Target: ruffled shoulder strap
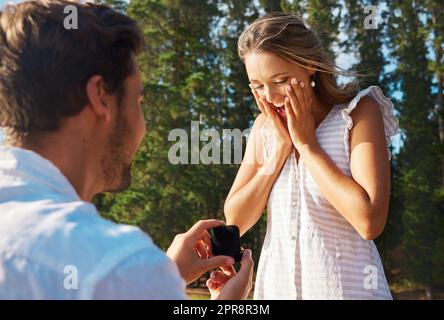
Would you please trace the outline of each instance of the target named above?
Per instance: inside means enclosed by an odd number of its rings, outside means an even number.
[[[380,108],[382,113],[385,133],[386,141],[388,149],[389,155],[389,160],[391,157],[391,155],[389,147],[391,143],[391,138],[399,132],[399,122],[398,118],[394,114],[394,110],[392,102],[386,97],[384,95],[381,90],[379,86],[371,86],[366,89],[359,92],[354,99],[350,102],[346,108],[342,109],[342,117],[346,124],[347,131],[346,129],[345,143],[348,156],[349,154],[349,133],[348,131],[352,129],[353,125],[353,121],[350,115],[351,113],[356,107],[361,98],[368,95],[374,99]]]

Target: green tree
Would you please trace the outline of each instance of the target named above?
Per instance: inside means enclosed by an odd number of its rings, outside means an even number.
[[[338,42],[339,29],[341,18],[341,5],[337,1],[331,0],[307,0],[305,11],[307,15],[307,21],[311,28],[316,31],[320,38],[323,46],[332,58],[336,58],[334,45]]]
[[[434,77],[432,87],[435,103],[433,116],[432,118],[437,128],[438,143],[435,149],[439,159],[437,170],[439,178],[439,187],[435,190],[433,199],[439,207],[439,215],[436,220],[437,229],[435,250],[433,256],[434,264],[433,277],[440,286],[444,285],[444,100],[443,96],[444,84],[444,22],[441,15],[444,11],[444,3],[441,1],[435,1],[429,0],[424,3],[426,19],[426,30],[429,35],[430,47],[432,54],[429,60],[429,69]]]
[[[342,49],[346,51],[356,53],[357,57],[357,62],[351,66],[351,69],[363,73],[364,77],[360,78],[360,87],[365,88],[371,85],[379,85],[385,93],[388,88],[384,76],[384,68],[387,63],[382,50],[383,46],[383,41],[385,34],[385,24],[381,21],[377,20],[377,29],[365,28],[364,22],[369,13],[365,13],[364,8],[371,5],[377,7],[379,1],[375,0],[362,1],[354,0],[345,0],[346,13],[344,17],[345,33],[347,37],[341,44]],[[385,16],[385,14],[380,12],[381,15]]]
[[[402,200],[404,208],[402,222],[404,231],[403,242],[405,259],[403,264],[406,268],[410,277],[414,280],[425,285],[430,298],[433,294],[433,287],[437,284],[438,280],[430,270],[436,270],[436,262],[434,258],[436,250],[438,229],[437,220],[440,214],[440,205],[434,196],[435,191],[439,188],[439,177],[436,173],[436,164],[438,160],[435,150],[438,144],[436,123],[431,119],[434,107],[431,74],[428,70],[428,63],[426,41],[427,33],[420,18],[420,13],[423,8],[419,3],[413,0],[407,1],[388,1],[389,9],[393,13],[389,19],[389,45],[398,62],[398,66],[394,73],[394,79],[397,85],[393,89],[402,91],[402,97],[397,103],[397,107],[400,112],[400,124],[403,129],[403,147],[400,151],[398,158],[400,177],[399,187],[402,188]]]

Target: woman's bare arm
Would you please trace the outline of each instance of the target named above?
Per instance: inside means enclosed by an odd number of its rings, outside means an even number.
[[[300,152],[305,165],[308,169],[325,198],[332,204],[357,231],[365,240],[374,240],[383,230],[387,219],[390,193],[390,167],[386,145],[382,115],[379,107],[371,97],[364,97],[359,103],[355,110],[351,113],[354,125],[350,133],[350,147],[351,153],[350,166],[352,177],[345,175],[336,165],[319,145],[306,145]]]
[[[277,152],[276,157],[271,161],[265,161],[262,157],[263,154],[262,137],[260,130],[267,118],[264,114],[260,114],[255,121],[247,145],[244,158],[231,189],[227,197],[224,208],[227,224],[239,226],[241,235],[247,231],[259,220],[267,203],[270,192],[275,180],[289,154],[288,147],[291,151],[291,140],[288,141],[289,146],[280,150],[284,152]]]

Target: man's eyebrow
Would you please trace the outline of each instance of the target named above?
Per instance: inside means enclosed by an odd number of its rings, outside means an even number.
[[[281,75],[286,75],[289,73],[287,72],[281,72],[283,73],[278,73],[271,76],[270,79],[274,78]],[[249,79],[250,82],[258,82],[258,80],[253,79]]]

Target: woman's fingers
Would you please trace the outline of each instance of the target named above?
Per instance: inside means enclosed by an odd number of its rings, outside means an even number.
[[[304,113],[306,111],[306,107],[303,95],[302,88],[300,84],[302,82],[298,82],[295,78],[291,80],[291,86],[293,95],[296,97],[295,103],[296,101],[296,106],[298,110],[300,113]]]
[[[230,265],[226,266],[221,266],[220,268],[224,274],[230,278],[234,276],[235,274],[236,276],[236,272],[233,265]]]
[[[273,108],[265,99],[261,98],[260,97],[260,102],[261,100],[263,106],[266,111],[266,113],[269,119],[270,118],[275,122],[280,121],[279,117],[277,113]]]
[[[215,283],[224,283],[228,281],[232,276],[229,276],[224,273],[225,272],[219,271],[213,271],[210,276],[210,279]]]
[[[313,97],[314,93],[313,90],[311,94],[309,94],[309,90],[306,89],[308,88],[304,88],[305,100],[306,98],[307,106],[308,110],[313,114],[313,107],[312,109],[313,103]]]
[[[287,97],[289,98],[290,105],[293,113],[296,118],[299,117],[300,113],[297,99],[296,95],[294,93],[291,85],[288,85],[286,88]]]
[[[295,115],[294,113],[288,97],[285,97],[284,104],[287,117],[287,124],[290,129],[294,128],[295,122]]]
[[[309,104],[309,100],[307,94],[306,86],[304,82],[300,81],[302,82],[299,82],[300,89],[302,101],[302,106],[304,107],[305,111],[309,111],[311,104]]]
[[[217,284],[212,281],[210,280],[212,279],[208,279],[206,282],[207,287],[211,290],[216,290],[218,288],[218,284]]]
[[[260,101],[260,99],[256,89],[252,88],[254,87],[250,85],[251,91],[252,92],[254,97],[256,101],[256,103],[263,114],[264,113],[266,116],[266,112],[264,108],[264,107]]]
[[[212,291],[215,291],[219,290],[222,285],[223,287],[223,283],[217,283],[213,281],[210,279],[209,278],[206,282],[206,284],[208,288],[211,292],[211,294],[215,293]]]

